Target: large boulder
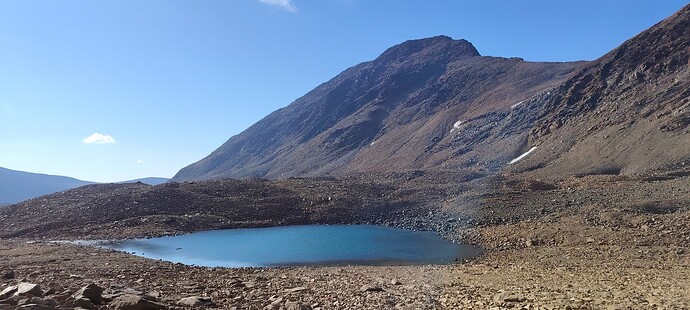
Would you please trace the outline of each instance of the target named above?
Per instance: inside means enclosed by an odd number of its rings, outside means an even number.
[[[35,296],[40,297],[44,295],[43,291],[38,284],[34,284],[25,282],[22,282],[17,285],[17,290],[14,294],[14,296]]]
[[[104,289],[93,283],[92,283],[77,291],[71,296],[76,300],[83,299],[87,299],[95,305],[102,304],[103,300],[102,294]]]
[[[90,309],[94,310],[97,308],[94,304],[93,302],[86,298],[79,298],[75,300],[72,303],[74,306],[83,309]]]
[[[15,296],[27,296],[32,297],[30,296],[43,297],[43,292],[39,285],[25,282],[22,282],[15,286],[10,286],[6,288],[0,292],[0,300]]]

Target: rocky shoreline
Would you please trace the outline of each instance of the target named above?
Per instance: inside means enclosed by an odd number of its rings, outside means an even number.
[[[440,209],[397,223],[406,228],[433,228],[449,238],[481,245],[490,251],[477,259],[454,265],[428,266],[326,266],[267,268],[203,268],[152,260],[98,248],[48,242],[42,238],[0,238],[0,290],[7,290],[0,299],[0,309],[179,309],[201,308],[236,309],[687,309],[690,302],[690,220],[688,177],[656,178],[628,178],[601,176],[569,179],[547,184],[513,180],[498,180],[489,186],[490,191],[462,191],[451,199],[444,200]],[[83,299],[78,292],[93,284],[103,290],[100,301]],[[27,288],[34,283],[41,289],[40,294],[18,292],[20,286]],[[375,224],[397,225],[395,221],[383,221]]]
[[[259,268],[203,268],[146,259],[123,253],[67,244],[2,242],[0,246],[0,265],[3,271],[2,287],[37,285],[41,291],[27,292],[3,297],[0,306],[4,309],[186,309],[192,307],[210,307],[225,309],[686,309],[690,298],[690,257],[686,252],[657,247],[629,249],[605,246],[540,247],[491,253],[477,260],[455,265],[433,266],[358,266]],[[84,300],[80,291],[92,284],[103,290],[100,301]]]

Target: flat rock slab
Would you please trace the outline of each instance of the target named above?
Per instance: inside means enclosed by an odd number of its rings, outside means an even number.
[[[137,295],[125,294],[114,299],[109,305],[110,309],[121,310],[152,310],[167,309],[167,306],[147,299]]]
[[[180,299],[177,303],[179,305],[192,307],[209,306],[213,306],[214,304],[210,297],[204,297],[194,296],[192,297],[188,297]]]
[[[14,296],[35,296],[39,297],[43,296],[43,292],[39,285],[25,282],[22,282],[15,286],[10,286],[6,288],[0,292],[0,300],[8,298]]]
[[[25,295],[39,296],[37,297],[43,296],[43,291],[38,284],[34,284],[25,282],[22,282],[17,285],[17,290],[14,294],[14,296],[27,296]]]

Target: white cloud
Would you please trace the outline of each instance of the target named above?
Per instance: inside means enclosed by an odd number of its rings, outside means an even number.
[[[140,159],[135,162],[138,164],[143,164],[144,162],[144,161]]]
[[[270,5],[277,6],[290,12],[296,12],[297,8],[293,5],[291,0],[259,0],[259,2]]]
[[[116,143],[116,140],[111,136],[98,133],[93,133],[92,135],[88,137],[83,139],[82,142],[86,144],[112,144]]]

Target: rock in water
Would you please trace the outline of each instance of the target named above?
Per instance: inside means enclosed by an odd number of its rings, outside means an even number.
[[[213,306],[214,304],[210,297],[204,297],[194,296],[192,297],[188,297],[180,299],[177,303],[179,305],[192,307],[209,306]]]
[[[168,309],[165,305],[155,302],[151,301],[140,296],[129,294],[125,294],[114,299],[109,305],[111,309],[120,310],[149,310]]]
[[[75,292],[72,297],[76,300],[83,298],[90,300],[94,305],[101,304],[103,301],[102,294],[104,289],[93,283],[92,283]]]

